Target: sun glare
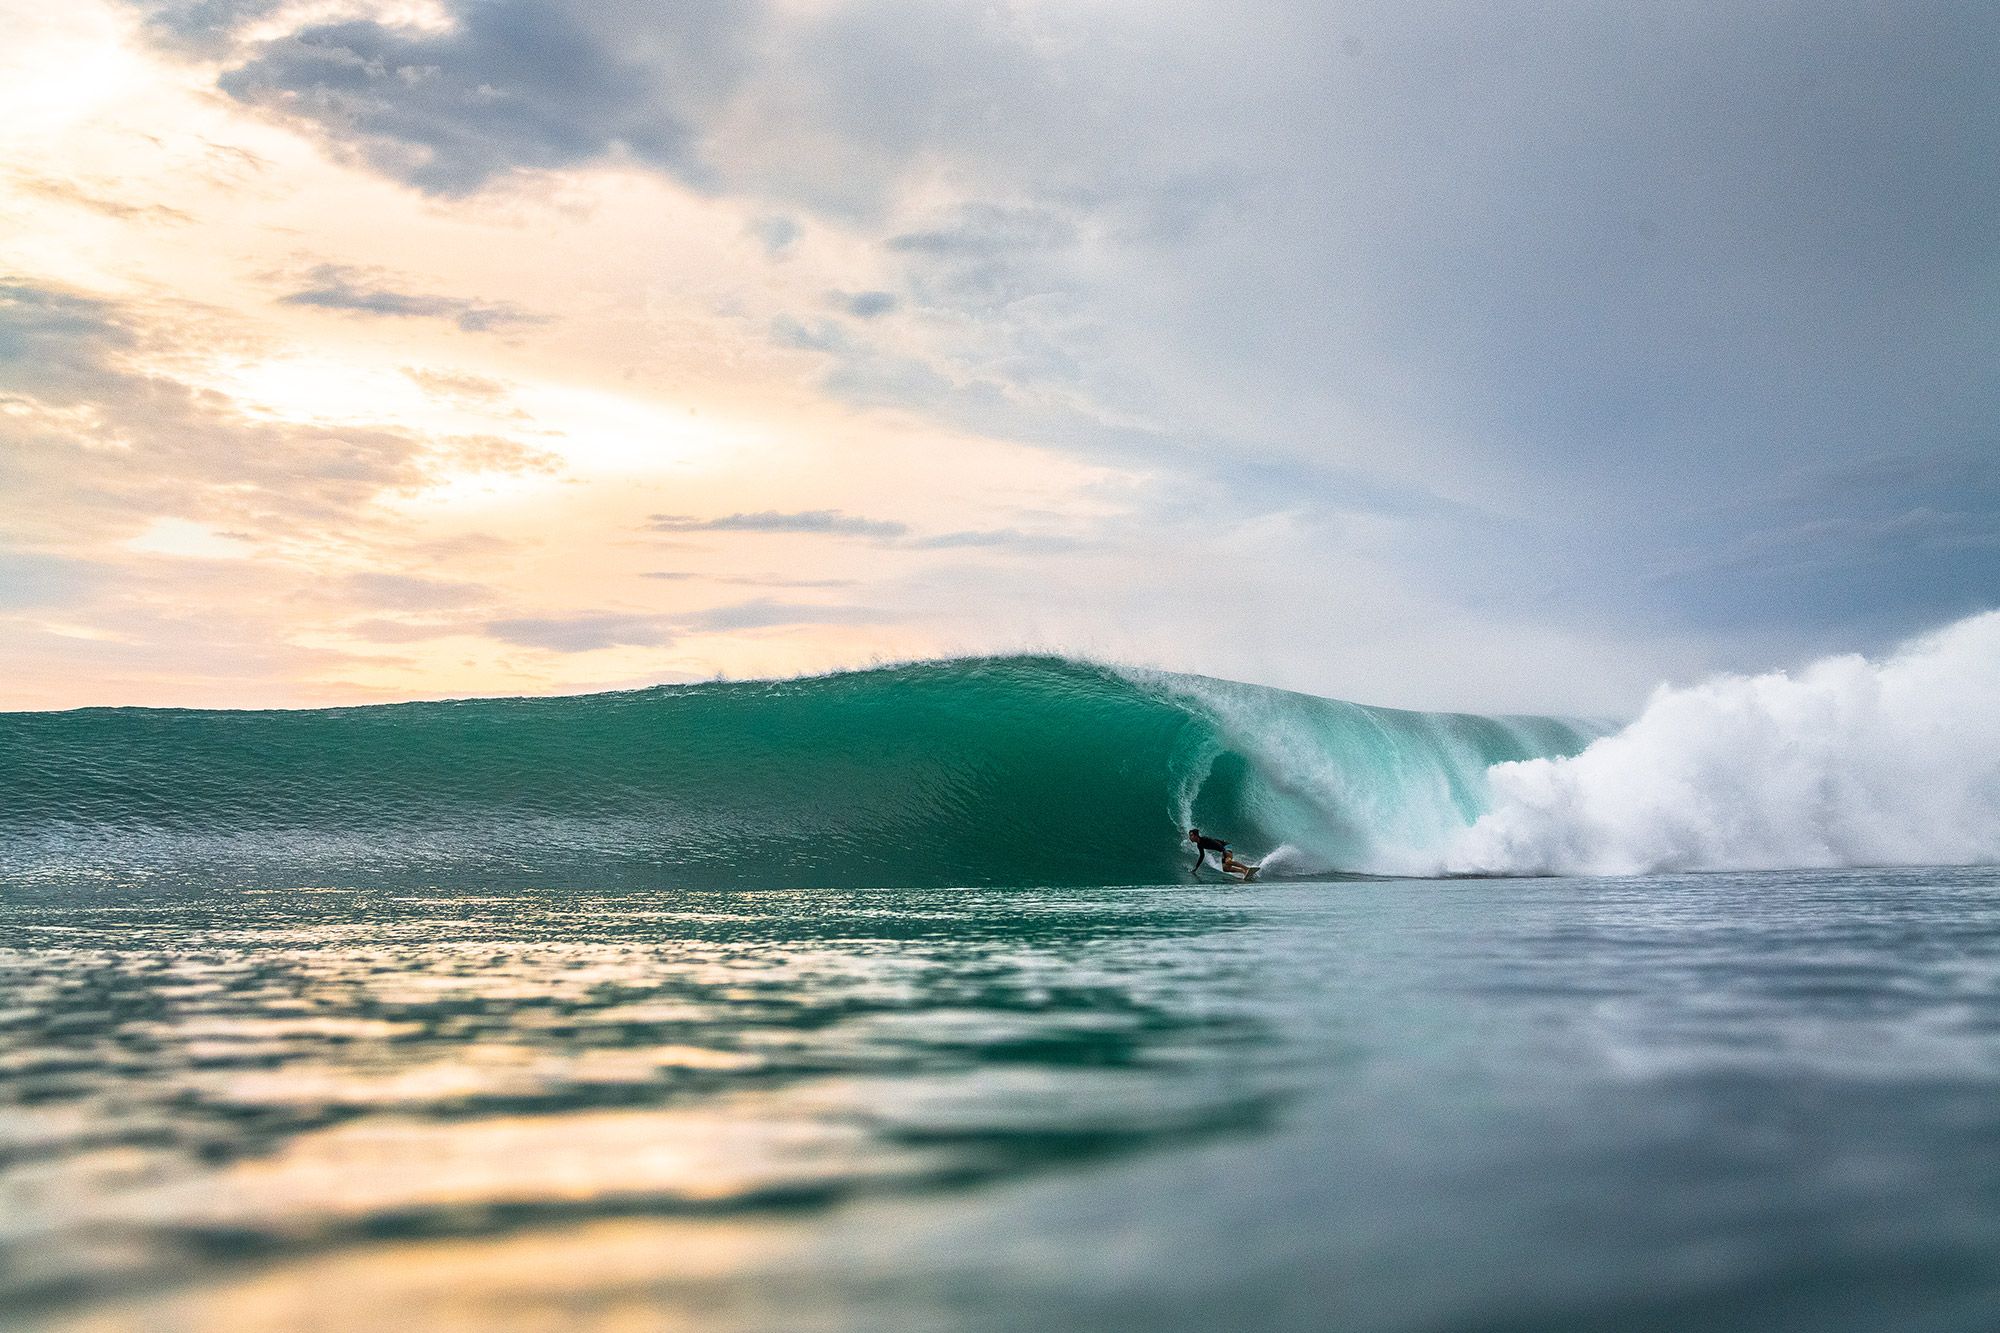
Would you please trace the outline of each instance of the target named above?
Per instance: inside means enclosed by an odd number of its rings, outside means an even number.
[[[240,538],[220,532],[208,525],[180,518],[162,517],[154,520],[139,534],[124,543],[133,552],[196,559],[222,560],[246,558],[254,552],[255,547]]]
[[[524,386],[514,396],[522,408],[552,433],[537,442],[558,455],[580,476],[613,478],[677,471],[757,448],[766,438],[758,430],[697,412],[570,385],[540,384]]]
[[[135,86],[148,82],[148,68],[137,54],[124,45],[115,29],[102,12],[65,9],[28,20],[28,32],[10,32],[0,51],[0,144],[15,145],[47,140],[84,121]]]
[[[415,425],[430,417],[430,424],[443,424],[439,419],[453,414],[396,369],[358,365],[326,357],[287,355],[263,360],[226,363],[213,380],[213,386],[226,393],[242,407],[258,414],[294,421]]]
[[[586,478],[615,478],[676,471],[759,446],[767,438],[760,430],[700,412],[579,386],[542,382],[512,384],[505,395],[486,403],[428,390],[402,366],[370,366],[330,357],[289,354],[262,360],[228,363],[209,382],[248,411],[284,420],[390,427],[442,437],[472,433],[503,436],[560,458],[574,475]]]

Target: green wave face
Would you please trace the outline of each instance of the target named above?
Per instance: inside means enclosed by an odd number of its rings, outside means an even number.
[[[12,879],[204,878],[221,882],[384,884],[557,883],[710,887],[1149,883],[1184,877],[1192,857],[1183,830],[1197,823],[1282,873],[1402,871],[1483,809],[1486,767],[1497,761],[1575,752],[1590,736],[1575,723],[1384,710],[1196,677],[1130,672],[1056,658],[1024,657],[938,662],[780,682],[718,683],[569,698],[484,700],[281,713],[122,709],[0,716],[0,874]]]

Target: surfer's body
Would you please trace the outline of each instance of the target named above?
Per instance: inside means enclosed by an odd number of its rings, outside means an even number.
[[[1197,846],[1197,858],[1190,874],[1198,873],[1210,852],[1216,853],[1218,866],[1226,873],[1242,875],[1246,881],[1256,873],[1258,866],[1242,862],[1235,858],[1226,841],[1202,835],[1198,828],[1189,828],[1188,840]]]

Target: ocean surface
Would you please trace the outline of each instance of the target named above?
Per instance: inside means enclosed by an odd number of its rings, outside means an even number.
[[[868,890],[553,890],[424,894],[324,888],[9,891],[0,912],[0,1312],[26,1329],[653,1328],[771,1329],[1990,1330],[2000,1319],[2000,872],[1963,869],[1574,879]]]
[[[698,685],[602,696],[269,713],[116,710],[0,715],[0,1326],[33,1330],[656,1329],[1992,1330],[2000,1321],[2000,767],[1991,616],[1869,661],[1662,692],[1633,723],[1395,712],[1222,682],[1035,657],[935,663],[789,682]],[[1253,884],[1189,875],[1186,823],[1220,833],[1268,868]]]

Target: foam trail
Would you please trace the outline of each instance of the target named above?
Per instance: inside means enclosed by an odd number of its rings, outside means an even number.
[[[1447,847],[1442,868],[1459,873],[1546,874],[1629,874],[1668,871],[2000,862],[2000,610],[1976,616],[1908,644],[1878,663],[1851,654],[1820,661],[1797,675],[1724,676],[1690,688],[1661,688],[1637,720],[1572,757],[1499,764],[1489,773],[1490,809]]]

